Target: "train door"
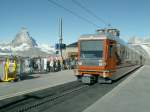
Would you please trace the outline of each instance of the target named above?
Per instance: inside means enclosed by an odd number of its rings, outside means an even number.
[[[116,58],[115,54],[116,50],[116,42],[114,41],[110,41],[108,45],[108,50],[109,48],[108,52],[109,51],[108,55],[109,53],[108,58],[108,63],[109,69],[114,71],[116,68]]]

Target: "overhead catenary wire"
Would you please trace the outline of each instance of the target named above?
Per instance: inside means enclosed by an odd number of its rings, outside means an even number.
[[[84,21],[85,21],[90,24],[96,27],[100,27],[98,25],[87,19],[81,16],[75,12],[67,8],[60,4],[55,1],[51,0],[48,0],[49,2],[63,9],[73,15]]]
[[[111,25],[112,24],[108,23],[104,20],[98,16],[89,9],[82,5],[79,1],[75,0],[72,0],[73,2],[74,3],[84,10],[89,14],[96,18],[98,20],[103,23],[107,26],[110,27]]]

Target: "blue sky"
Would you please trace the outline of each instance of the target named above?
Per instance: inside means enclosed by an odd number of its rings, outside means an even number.
[[[81,34],[95,33],[95,31],[99,27],[96,27],[84,21],[49,2],[46,0],[0,0],[0,41],[9,41],[13,39],[18,31],[19,31],[21,27],[27,27],[31,36],[39,43],[45,43],[53,45],[58,41],[59,18],[62,17],[63,19],[63,35],[65,43],[69,43],[73,42],[77,40]],[[133,36],[137,36],[141,37],[150,36],[150,15],[149,10],[150,12],[150,0],[76,0],[89,9],[102,19],[112,24],[113,27],[120,29],[122,37],[127,38]],[[65,7],[75,12],[91,21],[100,27],[99,28],[103,28],[106,26],[101,22],[99,21],[72,2],[72,0],[54,0]]]

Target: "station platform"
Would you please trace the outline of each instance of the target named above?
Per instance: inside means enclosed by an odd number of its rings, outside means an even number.
[[[45,74],[36,74],[28,75],[27,78],[18,82],[12,82],[14,83],[8,82],[0,82],[0,100],[17,96],[40,90],[52,87],[63,84],[71,82],[76,80],[76,76],[75,78],[73,70],[63,70],[65,71],[53,72]]]
[[[150,66],[146,65],[145,65],[139,69],[130,76],[116,87],[111,91],[104,96],[96,102],[83,111],[84,112],[149,112],[150,110]]]

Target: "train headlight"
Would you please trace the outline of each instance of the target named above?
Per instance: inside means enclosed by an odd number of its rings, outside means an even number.
[[[78,65],[82,65],[82,61],[78,61]]]
[[[105,61],[102,62],[104,67],[105,65],[106,67],[106,62]]]
[[[106,66],[106,62],[103,60],[99,60],[99,66]]]
[[[99,60],[99,66],[103,66],[102,60]]]
[[[99,63],[99,66],[103,66],[103,64],[101,63]]]

